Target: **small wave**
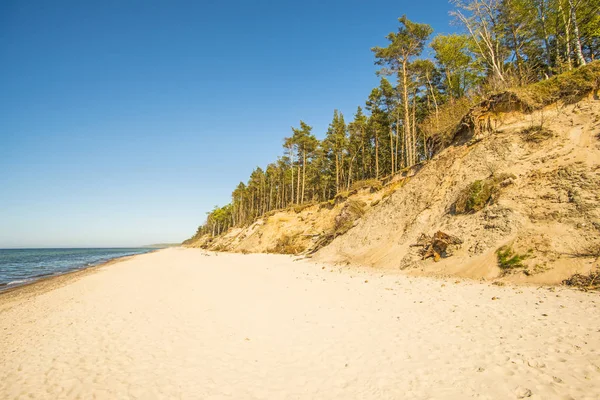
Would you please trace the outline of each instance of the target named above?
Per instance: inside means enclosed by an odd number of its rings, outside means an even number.
[[[55,273],[44,273],[40,274],[32,276],[32,278],[39,278],[49,276],[55,275]]]
[[[31,279],[23,279],[19,280],[16,280],[8,282],[7,286],[11,286],[16,285],[23,283],[25,283],[31,281]]]

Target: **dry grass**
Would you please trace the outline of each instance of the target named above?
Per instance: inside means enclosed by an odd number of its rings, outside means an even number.
[[[587,275],[579,274],[575,274],[562,282],[565,285],[579,288],[585,291],[592,290],[600,290],[600,268],[598,268],[594,271],[592,271]]]
[[[326,209],[330,210],[334,208],[335,206],[335,200],[331,199],[333,200],[330,200],[319,203],[319,205],[318,205],[320,210],[322,209]]]
[[[405,186],[411,178],[407,177],[392,183],[390,183],[384,187],[382,199],[385,199],[389,197],[395,192],[399,189]]]
[[[366,180],[358,181],[354,183],[353,183],[351,187],[351,191],[356,191],[360,190],[369,189],[372,193],[381,190],[383,186],[381,181],[377,179],[370,179]]]
[[[356,221],[364,215],[368,205],[364,202],[359,200],[349,199],[334,220],[334,226],[332,230],[322,234],[309,251],[309,254],[312,254],[331,243],[336,237],[344,234],[354,227]]]
[[[439,116],[431,115],[424,121],[421,127],[425,135],[429,137],[429,147],[435,154],[459,138],[468,138],[474,133],[482,131],[490,133],[495,129],[489,124],[481,126],[486,116],[492,117],[494,114],[517,111],[522,112],[533,112],[555,103],[572,104],[582,99],[600,88],[600,60],[567,73],[555,76],[550,79],[529,85],[492,93],[484,99],[462,100],[447,104],[440,108]],[[488,118],[489,123],[494,118]]]
[[[546,128],[541,125],[534,125],[521,131],[523,138],[526,142],[536,143],[540,143],[554,137],[554,132]]]
[[[588,244],[575,253],[574,256],[578,257],[589,258],[593,258],[596,260],[600,259],[600,242],[593,242]]]
[[[355,194],[357,194],[357,190],[350,190],[346,191],[342,191],[338,193],[335,195],[333,200],[335,204],[343,203],[344,202],[351,196]]]
[[[294,237],[287,235],[282,235],[277,242],[274,248],[268,251],[272,253],[285,254],[289,254],[294,255],[298,254],[304,250],[301,246],[295,243]]]
[[[291,206],[291,210],[298,214],[299,213],[309,208],[316,204],[314,203],[310,202],[308,203],[296,205]]]
[[[354,222],[358,219],[363,216],[366,211],[366,203],[359,200],[354,200],[352,199],[347,201],[347,202],[338,215],[335,219],[334,231],[336,236],[344,234],[354,226]]]
[[[579,101],[590,93],[600,88],[600,61],[596,61],[585,66],[574,70],[522,88],[515,89],[511,91],[525,107],[528,110],[540,109],[546,106],[560,101],[564,103],[573,103]]]
[[[458,126],[471,109],[480,99],[476,98],[460,98],[451,103],[447,103],[440,107],[438,113],[433,112],[424,120],[420,127],[425,136],[429,138],[428,142],[428,147],[435,153],[446,147],[452,140]]]

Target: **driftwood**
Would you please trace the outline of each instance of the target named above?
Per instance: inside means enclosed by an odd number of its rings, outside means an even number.
[[[331,243],[335,238],[337,236],[332,232],[327,232],[329,233],[324,233],[317,238],[312,248],[308,249],[306,253],[306,254],[311,255],[317,252],[317,251]],[[315,240],[314,237],[313,240]]]
[[[432,258],[437,262],[443,257],[447,257],[451,255],[449,247],[452,246],[460,246],[463,242],[460,238],[438,231],[432,236],[421,234],[416,243],[410,246],[415,247],[422,247],[421,255],[423,260],[430,258]]]
[[[585,291],[592,290],[600,290],[600,267],[596,271],[592,271],[587,275],[583,275],[578,273],[573,275],[568,279],[562,280],[564,285],[577,287]]]

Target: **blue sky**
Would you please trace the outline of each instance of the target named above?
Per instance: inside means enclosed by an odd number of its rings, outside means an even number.
[[[4,1],[0,6],[0,247],[131,246],[162,242],[178,242],[192,235],[214,204],[226,204],[236,183],[246,180],[254,166],[264,166],[281,154],[282,138],[302,119],[314,127],[315,135],[322,137],[336,107],[349,118],[378,81],[370,47],[386,44],[385,35],[397,28],[397,18],[405,13],[413,21],[430,23],[437,32],[452,32],[447,1],[344,1],[340,0],[266,1]]]

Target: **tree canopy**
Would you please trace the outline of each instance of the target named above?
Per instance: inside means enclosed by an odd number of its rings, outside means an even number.
[[[451,13],[463,32],[431,37],[433,30],[428,24],[414,22],[402,15],[397,31],[387,34],[388,46],[371,48],[381,76],[380,84],[371,90],[363,105],[358,106],[351,121],[347,122],[343,113],[336,109],[322,140],[317,139],[309,125],[302,120],[283,140],[283,154],[264,169],[256,167],[246,183],[242,182],[233,190],[231,204],[208,211],[206,221],[198,230],[197,235],[218,235],[235,226],[243,226],[273,210],[330,200],[341,192],[348,191],[357,181],[384,178],[429,159],[434,151],[429,141],[431,132],[442,127],[440,111],[443,107],[459,109],[485,93],[513,86],[525,85],[579,67],[600,57],[600,0],[451,0],[455,8]]]

